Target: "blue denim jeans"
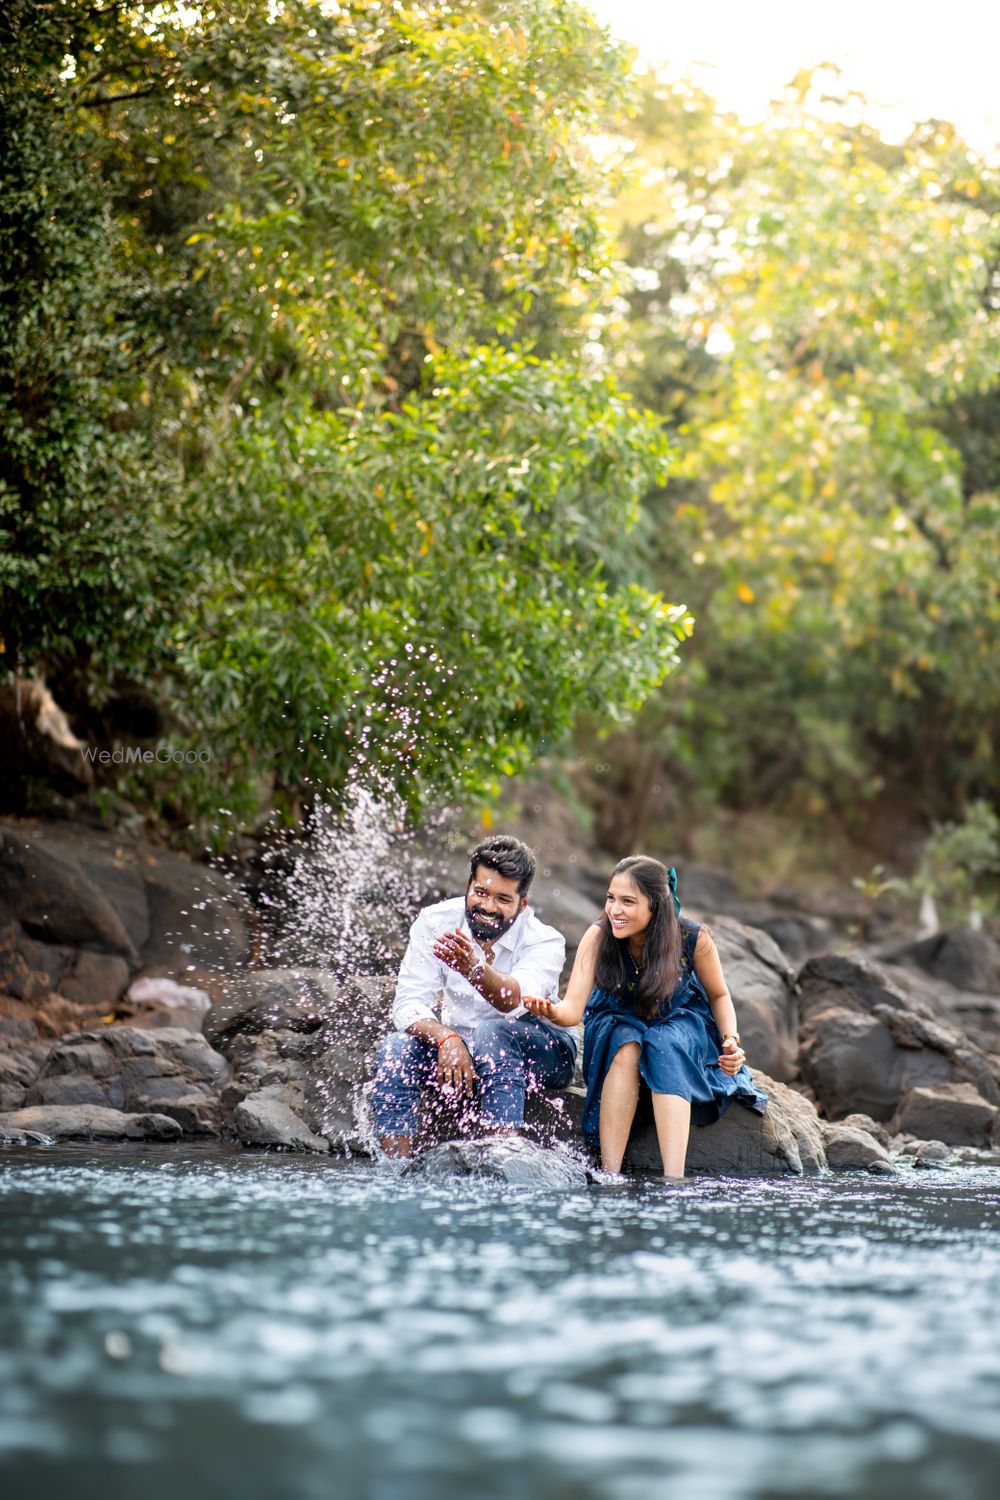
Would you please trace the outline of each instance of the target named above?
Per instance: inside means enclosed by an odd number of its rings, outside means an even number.
[[[477,1094],[479,1123],[486,1128],[522,1126],[527,1088],[556,1089],[567,1087],[573,1077],[575,1061],[573,1049],[534,1017],[526,1015],[513,1020],[489,1019],[475,1028],[470,1048],[478,1081]],[[377,1135],[413,1135],[417,1128],[421,1089],[437,1086],[438,1050],[433,1043],[406,1032],[393,1032],[384,1041],[379,1049],[372,1105]]]

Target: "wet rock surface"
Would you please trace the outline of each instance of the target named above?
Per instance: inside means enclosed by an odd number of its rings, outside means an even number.
[[[300,1096],[286,1085],[271,1085],[248,1095],[237,1104],[233,1112],[233,1122],[236,1133],[241,1142],[248,1146],[280,1147],[288,1150],[327,1153],[331,1147],[327,1138],[311,1131],[294,1106],[302,1103]]]
[[[722,1175],[813,1175],[826,1165],[821,1121],[810,1101],[790,1087],[753,1068],[754,1082],[769,1095],[768,1111],[762,1116],[734,1102],[716,1123],[702,1127],[692,1127],[687,1156],[687,1170]],[[654,1127],[650,1124],[634,1132],[624,1163],[630,1168],[658,1172],[663,1170]]]
[[[64,1038],[51,1049],[38,1075],[26,1092],[24,1103],[29,1106],[95,1106],[132,1113],[153,1112],[171,1117],[185,1135],[215,1136],[221,1133],[222,1117],[219,1087],[229,1072],[225,1060],[211,1049],[203,1038],[184,1030],[163,1029],[153,1032],[124,1027],[109,1027]]]
[[[179,1140],[184,1133],[180,1124],[168,1115],[152,1112],[130,1112],[88,1103],[65,1105],[39,1105],[0,1114],[0,1137],[18,1145],[18,1136],[41,1137],[51,1140],[78,1139],[134,1140],[143,1139],[165,1141]]]
[[[568,1188],[584,1186],[592,1176],[584,1162],[561,1147],[544,1148],[520,1137],[493,1137],[479,1140],[453,1140],[436,1145],[403,1164],[404,1175],[432,1179],[455,1177],[479,1177],[513,1183],[523,1183]]]

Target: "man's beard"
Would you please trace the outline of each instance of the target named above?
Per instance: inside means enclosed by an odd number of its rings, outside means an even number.
[[[498,913],[485,913],[473,907],[468,898],[466,904],[466,918],[473,937],[479,943],[494,942],[512,927],[519,914],[517,911],[507,919]]]

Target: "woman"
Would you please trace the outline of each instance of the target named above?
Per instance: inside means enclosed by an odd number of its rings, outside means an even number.
[[[690,1123],[707,1124],[717,1119],[733,1098],[763,1114],[768,1097],[757,1090],[746,1067],[733,1006],[714,941],[707,930],[679,915],[674,872],[652,857],[633,856],[621,861],[612,874],[603,919],[588,929],[581,942],[563,1002],[526,998],[523,1003],[538,1017],[570,1028],[584,1018],[584,1075],[587,1087],[582,1129],[591,1141],[598,1136],[602,1167],[611,1173],[620,1171],[638,1101],[640,1080],[649,1086],[665,1178],[683,1178]]]

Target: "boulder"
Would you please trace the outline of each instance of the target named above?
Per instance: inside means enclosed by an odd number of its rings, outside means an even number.
[[[962,989],[944,978],[934,977],[921,968],[881,961],[882,969],[904,992],[918,1000],[942,1021],[960,1031],[972,1042],[986,1052],[1000,1054],[1000,994],[993,995],[977,991]]]
[[[754,1080],[770,1097],[764,1116],[733,1103],[718,1121],[708,1126],[692,1128],[687,1157],[687,1171],[717,1175],[811,1175],[820,1172],[826,1164],[821,1122],[812,1104],[792,1088],[753,1069]],[[662,1164],[652,1124],[634,1134],[626,1155],[626,1166],[642,1170],[661,1172]]]
[[[232,971],[250,959],[249,910],[237,886],[220,872],[148,843],[66,823],[9,820],[0,824],[0,928],[11,923],[16,931],[16,945],[31,968],[48,973],[50,985],[70,997],[110,1007],[126,988],[129,973],[157,971],[181,979],[197,965]],[[90,955],[113,956],[126,963],[125,979],[121,967],[79,960],[79,949]]]
[[[146,1139],[168,1141],[179,1139],[182,1134],[181,1126],[173,1119],[159,1113],[147,1112],[134,1113],[88,1104],[27,1107],[0,1115],[0,1137],[9,1136],[16,1140],[19,1133],[40,1135],[52,1139]]]
[[[942,931],[916,943],[888,945],[879,950],[879,957],[887,962],[922,971],[933,978],[945,981],[956,989],[985,995],[1000,996],[1000,944],[986,932],[963,927]]]
[[[37,1031],[33,1035],[16,1040],[0,1033],[0,1112],[19,1108],[24,1102],[27,1092],[37,1077],[49,1044],[36,1041]]]
[[[1000,1110],[985,1100],[970,1083],[952,1083],[931,1088],[919,1087],[910,1090],[901,1100],[893,1122],[894,1130],[925,1140],[938,1140],[947,1144],[986,1147],[996,1141]]]
[[[725,914],[742,924],[767,934],[777,945],[787,960],[800,964],[814,954],[829,951],[835,939],[834,925],[826,918],[795,910],[790,910],[768,901],[733,901],[724,908]]]
[[[212,1051],[203,1038],[181,1029],[164,1029],[154,1032],[134,1028],[109,1026],[99,1032],[85,1032],[63,1038],[52,1049],[40,1073],[24,1097],[27,1105],[98,1106],[138,1113],[152,1112],[173,1117],[186,1135],[219,1135],[222,1123],[219,1090],[229,1071],[224,1057]]]
[[[793,973],[780,949],[767,934],[728,918],[721,918],[710,926],[719,951],[722,967],[735,1004],[743,1047],[752,1066],[781,1082],[791,1081],[797,1076],[798,1010]]]
[[[343,1004],[343,985],[326,969],[291,968],[254,970],[234,975],[223,982],[220,994],[204,1017],[201,1031],[213,1047],[225,1049],[238,1034],[257,1034],[268,1031],[286,1030],[306,1033],[316,1031],[339,1015]]]
[[[58,856],[47,850],[35,834],[9,830],[0,830],[0,917],[17,921],[29,937],[51,943],[119,955],[134,962],[138,953],[121,917],[103,889],[86,875],[78,861],[65,851]]]
[[[989,1103],[1000,1104],[1000,1072],[992,1059],[954,1027],[943,1023],[933,1010],[879,966],[859,954],[811,958],[799,974],[800,1056],[801,1073],[825,1115],[835,1120],[859,1111],[885,1123],[893,1118],[903,1096],[912,1089],[970,1082]]]
[[[892,1171],[890,1153],[872,1133],[844,1122],[823,1125],[823,1136],[828,1166],[834,1171],[853,1170],[865,1170],[879,1172]]]
[[[294,1107],[296,1098],[294,1094],[282,1085],[271,1085],[247,1096],[237,1104],[233,1112],[233,1123],[237,1136],[244,1145],[258,1147],[277,1147],[292,1151],[326,1153],[330,1148],[329,1141],[310,1130]]]
[[[377,1044],[390,1026],[389,1009],[394,979],[362,975],[339,981],[325,969],[259,970],[236,978],[207,1013],[202,1024],[206,1037],[227,1056],[235,1073],[223,1099],[227,1109],[233,1110],[242,1097],[273,1085],[284,1085],[295,1090],[305,1122],[313,1132],[351,1150],[363,1146],[360,1097]]]
[[[890,1150],[893,1140],[893,1133],[883,1124],[874,1120],[870,1116],[859,1113],[854,1113],[844,1118],[841,1124],[861,1131],[873,1137],[886,1151]]]
[[[250,913],[239,889],[219,872],[171,852],[146,846],[137,851],[137,864],[141,872],[148,909],[149,935],[141,951],[142,972],[164,971],[183,980],[189,968],[200,966],[228,974],[240,969],[250,958]]]
[[[910,1153],[914,1166],[920,1168],[936,1168],[947,1164],[953,1160],[954,1154],[949,1146],[939,1140],[915,1142],[914,1150]]]
[[[522,1137],[508,1136],[466,1140],[454,1140],[435,1145],[404,1163],[404,1175],[428,1179],[445,1179],[455,1177],[475,1177],[547,1187],[570,1189],[585,1186],[592,1176],[584,1162],[564,1147],[543,1148]]]
[[[57,986],[60,994],[78,1003],[105,1011],[111,1011],[128,986],[130,971],[128,963],[122,957],[79,950],[75,953],[72,961],[61,973]]]

